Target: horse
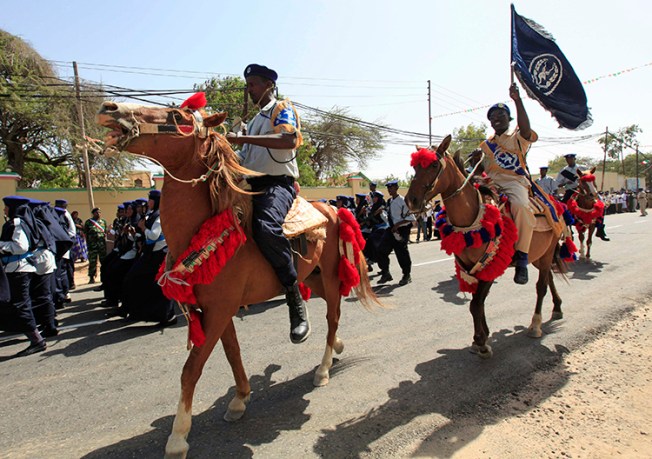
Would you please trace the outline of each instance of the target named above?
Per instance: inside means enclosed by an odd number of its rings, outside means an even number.
[[[107,134],[105,144],[108,150],[125,151],[153,160],[165,169],[160,206],[161,224],[168,246],[168,258],[177,261],[205,221],[232,209],[238,220],[235,225],[246,237],[246,242],[238,248],[210,283],[194,285],[192,291],[202,312],[200,319],[205,335],[204,345],[192,347],[181,374],[181,394],[172,430],[166,445],[166,457],[185,457],[189,448],[186,438],[190,430],[193,394],[205,363],[220,338],[235,379],[236,394],[229,404],[223,419],[232,422],[242,417],[250,397],[251,388],[242,363],[240,349],[232,319],[243,305],[259,303],[280,294],[283,289],[273,269],[265,259],[251,236],[251,194],[240,186],[242,177],[256,173],[240,166],[237,156],[224,136],[212,129],[224,123],[226,113],[207,114],[203,109],[150,107],[104,102],[96,116],[96,123],[113,130]],[[305,253],[298,257],[298,279],[326,301],[328,330],[325,351],[314,376],[314,386],[323,386],[329,382],[329,371],[333,363],[333,352],[341,353],[345,344],[336,334],[341,314],[340,305],[342,295],[348,295],[342,275],[342,263],[348,259],[359,277],[359,285],[348,283],[366,309],[382,305],[371,288],[364,256],[359,253],[351,254],[344,237],[347,232],[360,232],[356,222],[347,227],[343,215],[327,204],[316,202],[311,205],[325,217],[325,238],[309,241]],[[191,333],[194,324],[189,321]]]
[[[594,173],[596,169],[595,166],[588,172],[583,172],[578,169],[577,173],[579,177],[579,184],[575,192],[567,202],[566,204],[571,214],[574,218],[580,244],[580,258],[585,258],[588,262],[591,257],[592,238],[595,230],[597,220],[604,215],[604,203],[598,198],[598,194],[595,185],[595,177]],[[584,242],[586,238],[586,254]]]
[[[494,279],[503,273],[510,263],[514,250],[510,243],[515,241],[516,229],[512,221],[503,217],[501,223],[497,208],[484,205],[484,198],[471,182],[472,176],[467,176],[458,152],[453,156],[447,151],[452,139],[449,134],[436,149],[420,150],[430,152],[428,161],[420,161],[413,155],[415,173],[404,200],[412,212],[421,212],[425,204],[440,193],[450,227],[439,226],[443,249],[447,236],[455,232],[461,237],[456,249],[450,251],[456,255],[456,268],[461,287],[469,287],[465,282],[477,282],[474,287],[464,290],[472,293],[470,308],[474,325],[472,351],[483,358],[490,358],[494,354],[488,342],[489,330],[485,315],[485,302]],[[556,255],[560,233],[552,229],[545,231],[534,231],[529,251],[529,261],[540,271],[536,285],[537,298],[533,317],[527,335],[536,338],[542,337],[542,303],[549,287],[553,302],[552,321],[563,318],[561,306],[562,302],[554,283],[551,269],[554,261],[563,273],[564,265]],[[467,276],[477,266],[482,266],[495,272],[483,280],[479,274],[474,279]],[[491,209],[494,221],[504,226],[496,229],[495,224],[479,226],[485,217],[489,218]],[[501,251],[491,252],[492,247],[499,248],[499,242],[503,242],[501,250],[512,249],[501,256]],[[487,262],[487,256],[498,263],[492,268]],[[511,227],[512,241],[507,241],[507,233]],[[502,230],[502,241],[497,237]],[[437,224],[442,225],[441,215]],[[502,266],[498,258],[502,256]],[[469,231],[475,227],[478,231]]]

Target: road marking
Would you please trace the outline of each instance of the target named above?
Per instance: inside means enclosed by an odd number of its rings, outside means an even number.
[[[411,265],[414,267],[417,267],[432,264],[447,261],[453,260],[454,258],[455,257],[450,257],[448,258],[432,261],[415,264]]]
[[[616,225],[614,226],[610,226],[605,229],[612,229],[621,227],[624,225]]]
[[[640,224],[649,222],[646,220],[642,220],[644,221],[638,221],[634,223],[636,224]]]

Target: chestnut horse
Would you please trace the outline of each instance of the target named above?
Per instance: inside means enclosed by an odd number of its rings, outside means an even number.
[[[566,203],[571,214],[575,220],[575,226],[577,230],[580,243],[580,258],[584,258],[588,261],[591,257],[592,238],[596,227],[596,220],[604,215],[604,205],[598,197],[597,190],[595,186],[595,166],[588,172],[584,173],[578,169],[577,172],[579,176],[579,184],[574,194]],[[586,238],[586,254],[584,242]]]
[[[424,168],[420,164],[415,165],[415,174],[405,198],[408,207],[414,212],[422,211],[425,204],[437,195],[441,194],[449,223],[458,228],[467,228],[476,222],[480,209],[481,199],[478,192],[467,177],[458,153],[453,158],[447,151],[452,138],[449,134],[436,149],[437,159]],[[543,231],[534,231],[529,252],[529,261],[540,271],[536,285],[537,299],[531,324],[528,329],[529,336],[538,338],[542,336],[541,326],[542,322],[541,311],[543,300],[549,286],[553,299],[552,320],[563,318],[561,307],[562,301],[554,285],[551,267],[554,261],[559,259],[555,256],[558,245],[558,234],[554,234],[553,230]],[[479,280],[476,291],[472,296],[470,308],[474,324],[474,330],[472,350],[482,357],[487,358],[492,356],[492,349],[487,343],[489,332],[485,315],[485,300],[493,282]],[[465,247],[460,254],[456,254],[458,260],[465,268],[470,269],[485,255],[489,243],[484,242],[480,247]]]
[[[243,414],[250,396],[251,388],[242,363],[240,350],[232,318],[242,305],[258,303],[279,295],[282,290],[279,280],[251,237],[251,195],[237,186],[244,175],[255,174],[239,165],[237,156],[224,137],[210,129],[221,124],[227,116],[224,112],[208,116],[201,110],[147,107],[104,102],[97,115],[97,123],[113,130],[107,136],[106,145],[117,151],[126,151],[152,159],[164,168],[165,173],[160,206],[161,222],[168,246],[168,256],[175,260],[181,256],[204,221],[225,210],[232,209],[240,218],[240,225],[247,239],[209,285],[194,285],[193,290],[203,314],[200,320],[207,339],[203,345],[193,347],[184,366],[181,378],[181,395],[172,431],[166,446],[166,457],[185,457],[189,447],[186,439],[190,430],[193,393],[207,359],[220,338],[235,378],[236,394],[230,402],[224,418],[228,421],[238,420]],[[308,243],[307,254],[301,257],[298,266],[298,279],[326,301],[328,329],[325,352],[315,374],[314,385],[319,386],[327,385],[334,352],[341,353],[344,344],[336,334],[340,317],[341,281],[338,272],[341,239],[340,220],[332,207],[322,203],[313,203],[314,207],[326,217],[326,239]],[[364,256],[360,256],[355,268],[360,276],[360,284],[353,288],[360,302],[368,308],[375,304],[381,306],[370,286]]]

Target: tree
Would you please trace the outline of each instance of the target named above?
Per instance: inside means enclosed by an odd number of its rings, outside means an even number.
[[[604,146],[606,142],[607,154],[609,158],[617,160],[621,158],[623,150],[629,148],[634,148],[637,143],[636,137],[638,133],[642,133],[643,131],[638,125],[634,124],[624,128],[622,128],[615,133],[600,137],[597,142]]]
[[[51,65],[45,60],[23,40],[0,29],[0,158],[4,159],[5,168],[9,168],[21,176],[19,186],[32,187],[47,184],[70,184],[70,168],[77,169],[78,184],[84,187],[83,170],[80,146],[83,141],[79,129],[78,115],[74,85],[58,78]],[[82,90],[82,105],[89,136],[101,136],[100,128],[94,124],[94,116],[98,106],[104,99],[102,89],[96,85],[85,84]],[[129,169],[134,160],[124,157],[120,159],[107,159],[90,153],[91,168],[111,170],[114,176]],[[117,184],[123,177],[119,177],[113,182]]]
[[[347,110],[343,108],[336,107],[329,112],[316,112],[312,118],[303,121],[303,128],[304,140],[310,143],[314,148],[314,153],[308,158],[310,167],[314,170],[317,179],[323,179],[330,176],[340,175],[349,168],[349,162],[354,162],[361,168],[365,168],[370,160],[375,159],[382,147],[383,136],[380,130],[359,124],[359,119],[349,116]]]
[[[469,125],[460,127],[453,130],[453,134],[452,135],[453,139],[449,148],[449,151],[454,152],[460,149],[463,159],[471,152],[477,148],[481,142],[487,138],[487,127],[483,124],[478,125],[470,124]]]
[[[205,92],[207,100],[207,107],[214,112],[228,112],[226,123],[230,126],[235,118],[239,118],[247,120],[251,118],[255,113],[251,109],[252,105],[247,96],[246,100],[247,104],[247,108],[245,111],[245,89],[246,85],[244,79],[237,77],[225,77],[220,79],[216,78],[212,78],[201,85],[195,87],[196,90]],[[247,117],[250,112],[251,116]]]
[[[556,156],[554,159],[548,162],[549,172],[550,175],[558,172],[562,169],[567,166],[567,162],[564,156]],[[597,159],[590,157],[581,156],[576,158],[576,163],[582,168],[589,169],[594,166],[598,166],[602,162]],[[534,173],[536,171],[530,171]]]

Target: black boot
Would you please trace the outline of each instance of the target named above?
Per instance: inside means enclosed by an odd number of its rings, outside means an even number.
[[[604,241],[610,241],[610,238],[608,238],[605,232],[604,227],[605,226],[599,226],[601,227],[597,227],[596,234],[597,237]]]
[[[286,300],[288,305],[291,327],[290,337],[292,343],[298,344],[306,340],[310,333],[310,326],[308,316],[308,312],[302,297],[297,282],[293,285],[286,288]]]
[[[522,285],[527,284],[528,280],[528,272],[527,268],[528,262],[528,254],[520,251],[516,251],[514,255],[513,260],[515,265],[515,269],[514,282]]]

